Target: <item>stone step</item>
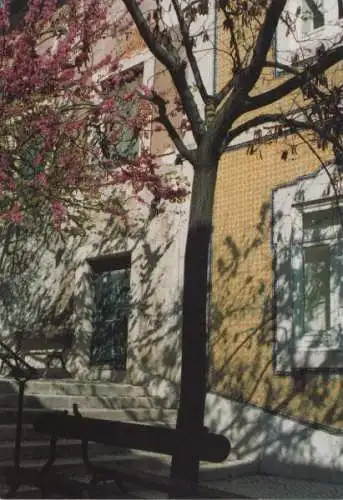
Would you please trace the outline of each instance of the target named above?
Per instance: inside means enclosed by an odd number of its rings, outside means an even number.
[[[156,398],[145,396],[131,397],[133,396],[108,396],[54,395],[50,393],[41,393],[38,395],[24,395],[24,408],[44,408],[52,410],[72,410],[75,402],[78,406],[79,410],[86,409],[108,409],[112,410],[130,408],[168,408],[168,401]],[[0,395],[0,413],[3,408],[16,408],[17,404],[17,394],[8,394]]]
[[[173,423],[176,419],[176,409],[146,408],[137,408],[115,409],[105,409],[92,408],[90,409],[82,409],[81,414],[85,417],[96,418],[108,420],[114,420],[140,422],[144,420],[147,421],[159,421]],[[3,407],[0,411],[0,425],[5,424],[11,424],[16,422],[16,416],[17,412],[15,408]],[[35,418],[39,413],[47,411],[46,408],[25,408],[23,414],[23,423],[32,423]]]
[[[25,390],[25,395],[35,395],[43,393],[45,394],[74,396],[78,395],[83,396],[114,397],[142,397],[148,395],[143,387],[123,383],[103,382],[81,382],[68,379],[50,380],[52,379],[40,380],[32,380],[27,382]],[[10,394],[18,392],[18,385],[14,378],[2,378],[0,381],[0,394]]]

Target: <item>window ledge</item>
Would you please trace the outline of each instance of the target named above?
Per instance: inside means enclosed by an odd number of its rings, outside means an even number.
[[[342,26],[343,28],[343,18],[337,21],[326,25],[310,32],[303,36],[300,36],[295,48],[294,52],[298,57],[300,62],[309,59],[315,55],[317,49],[322,45],[324,46],[325,50],[328,50],[334,46],[343,44]]]
[[[326,31],[330,31],[333,28],[341,28],[343,25],[343,18],[335,21],[330,22],[318,28],[312,30],[308,32],[302,36],[301,41],[305,41],[319,36],[317,35],[325,34]]]

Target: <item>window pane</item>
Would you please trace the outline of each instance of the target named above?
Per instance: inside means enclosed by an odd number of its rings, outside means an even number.
[[[143,65],[141,64],[121,73],[122,81],[120,89],[115,86],[115,89],[118,93],[116,97],[116,102],[121,118],[116,129],[117,137],[116,143],[109,144],[109,155],[112,160],[132,160],[138,155],[139,149],[139,130],[135,129],[131,126],[124,124],[135,118],[138,112],[138,103],[126,98],[131,92],[135,92],[142,82],[143,76]],[[110,77],[101,84],[106,91],[111,90],[112,81]],[[105,131],[108,134],[110,130]]]
[[[315,331],[325,330],[330,327],[330,274],[329,247],[326,245],[307,247],[304,251],[304,302],[305,306],[304,313],[304,333]]]
[[[325,24],[324,19],[323,6],[321,0],[303,0],[302,16],[303,28],[303,32],[306,33],[322,26]]]
[[[341,220],[343,219],[342,214],[343,210],[336,207],[316,212],[303,213],[303,242],[309,242],[313,241],[319,242],[328,239],[339,239],[342,235],[342,225]]]
[[[100,364],[111,363],[115,369],[125,369],[126,359],[127,337],[128,318],[130,298],[130,272],[127,268],[126,270],[115,270],[102,273],[98,276],[95,282],[95,302],[94,333],[92,341],[91,356],[91,362],[94,364]]]

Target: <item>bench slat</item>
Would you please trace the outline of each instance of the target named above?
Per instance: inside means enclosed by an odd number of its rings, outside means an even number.
[[[99,443],[164,454],[171,455],[176,451],[179,442],[185,438],[178,430],[160,427],[153,427],[148,425],[114,421],[106,421],[98,419],[47,412],[37,417],[34,423],[34,428],[36,432],[47,434],[54,434],[58,437],[93,441]],[[225,436],[213,434],[204,430],[198,436],[194,436],[194,448],[201,461],[220,462],[226,459],[230,451],[230,443]]]

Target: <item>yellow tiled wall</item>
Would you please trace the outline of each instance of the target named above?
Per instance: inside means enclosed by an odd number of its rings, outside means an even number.
[[[212,387],[219,393],[306,420],[320,422],[339,427],[343,426],[343,376],[308,373],[298,377],[274,375],[273,370],[273,339],[272,288],[271,208],[272,190],[281,185],[293,182],[296,178],[319,168],[320,160],[299,138],[289,137],[260,145],[254,154],[250,154],[245,146],[226,153],[222,158],[217,183],[214,214],[212,297],[213,313],[211,338],[212,358]],[[218,65],[218,87],[222,86],[230,73],[229,59],[225,50],[220,50]],[[281,82],[268,70],[260,81],[258,88],[264,91]],[[294,95],[275,105],[272,110],[288,109],[294,102]],[[223,49],[228,46],[228,34],[222,31],[219,35],[219,48]],[[332,152],[316,150],[322,160],[332,158]],[[341,80],[341,68],[337,66],[330,75]],[[287,159],[282,159],[282,153],[287,148],[289,153]],[[292,144],[296,147],[292,150],[288,147]]]
[[[341,403],[343,396],[342,377],[338,375],[308,374],[295,379],[290,376],[277,376],[273,372],[272,269],[271,231],[271,202],[272,190],[276,187],[293,181],[298,177],[319,168],[319,160],[305,145],[298,142],[296,154],[291,155],[285,160],[280,159],[285,146],[284,139],[275,143],[265,144],[253,155],[248,154],[246,147],[227,152],[222,159],[217,184],[214,215],[212,298],[213,307],[212,344],[212,386],[219,393],[298,417],[339,426],[343,426],[343,409]],[[331,156],[331,152],[319,152],[324,160]]]

